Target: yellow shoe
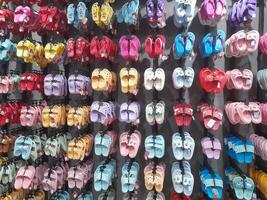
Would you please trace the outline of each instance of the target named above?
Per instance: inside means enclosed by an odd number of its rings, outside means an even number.
[[[128,82],[129,78],[129,73],[127,68],[122,68],[120,71],[120,76],[121,88],[121,92],[124,93],[128,93],[129,91],[129,80]]]
[[[100,17],[100,7],[97,2],[93,4],[91,10],[92,14],[92,18],[95,23],[99,26],[101,26]]]
[[[104,2],[110,3],[114,3],[116,1],[114,0],[105,0]]]
[[[16,53],[17,57],[22,58],[23,58],[23,53],[25,49],[24,42],[25,41],[20,41],[17,45],[17,49]]]
[[[48,128],[50,124],[50,120],[49,116],[50,110],[49,106],[47,106],[43,109],[42,114],[42,125],[47,128],[47,126]]]
[[[91,77],[92,85],[92,89],[96,91],[98,91],[99,85],[99,78],[100,70],[101,69],[97,68],[93,70]]]
[[[134,68],[130,68],[129,73],[129,92],[133,94],[137,94],[138,87],[140,76],[138,71]]]
[[[35,47],[33,43],[28,40],[25,40],[23,44],[24,44],[24,49],[22,57],[23,57],[25,62],[29,63],[33,63],[34,59],[34,51]]]
[[[58,44],[54,44],[53,47],[54,50],[58,56],[60,56],[64,53],[65,47],[66,46],[62,43],[56,43]]]
[[[52,62],[53,58],[54,60],[55,53],[53,48],[53,44],[51,43],[47,43],[44,49],[45,54],[45,58],[50,62]]]
[[[67,115],[67,125],[69,126],[73,126],[74,124],[74,117],[75,109],[72,107],[69,111]]]
[[[66,119],[67,121],[66,116],[67,116],[66,112],[67,114],[66,106],[65,105],[61,105],[60,108],[60,113],[61,111],[60,116],[61,114],[60,119],[60,125],[62,126],[66,124]]]
[[[33,45],[35,46],[34,51],[34,55],[35,59],[39,59],[41,57],[43,50],[43,46],[39,43],[37,42]]]
[[[45,195],[44,191],[40,190],[38,191],[36,191],[35,194],[36,200],[45,200]]]
[[[57,61],[61,60],[63,54],[65,49],[65,45],[62,43],[58,43],[53,45],[53,49],[55,53],[53,60],[53,61]]]
[[[112,74],[109,70],[105,68],[106,69],[101,70],[99,76],[99,82],[98,86],[100,91],[108,91],[110,87],[112,84]]]
[[[111,22],[111,21],[113,14],[113,10],[111,6],[110,7],[109,3],[103,3],[101,7],[101,15],[100,19],[102,23],[106,26],[110,24]]]
[[[69,159],[73,159],[74,157],[74,146],[76,146],[76,138],[73,139],[68,143],[67,156]]]

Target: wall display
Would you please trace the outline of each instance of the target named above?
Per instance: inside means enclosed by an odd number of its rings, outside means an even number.
[[[40,1],[32,0],[22,2],[15,0],[0,1],[0,137],[0,199],[81,200],[126,200],[231,199],[266,199],[267,148],[266,75],[267,33],[266,18],[267,2],[252,0],[130,0],[123,2],[114,0],[50,1],[44,0]]]

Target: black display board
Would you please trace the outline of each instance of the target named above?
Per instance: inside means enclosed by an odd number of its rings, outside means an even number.
[[[173,58],[171,50],[175,36],[183,31],[174,26],[172,14],[173,16],[174,1],[166,1],[167,15],[167,26],[158,32],[166,36],[166,53],[170,57],[165,61],[159,61],[157,65],[165,70],[166,78],[165,86],[163,91],[158,93],[158,98],[165,101],[166,107],[166,113],[164,125],[158,125],[158,133],[164,136],[166,143],[166,150],[164,158],[162,160],[166,165],[165,179],[163,192],[168,200],[173,190],[171,175],[171,168],[172,164],[175,160],[171,146],[172,135],[180,130],[176,125],[172,107],[177,101],[179,95],[179,91],[174,89],[171,78],[174,69],[180,66],[180,62]],[[136,160],[140,165],[139,179],[138,182],[139,186],[138,193],[139,199],[144,200],[148,192],[145,188],[144,183],[144,176],[143,169],[149,162],[144,159],[144,140],[146,136],[153,134],[153,128],[145,121],[145,106],[153,100],[154,96],[153,91],[146,91],[143,85],[143,76],[145,69],[157,63],[148,57],[144,50],[144,41],[153,31],[148,25],[145,18],[145,0],[140,0],[141,10],[140,29],[135,32],[142,44],[142,51],[140,60],[132,65],[138,70],[141,76],[141,85],[139,93],[135,98],[141,105],[142,111],[138,129],[141,133],[142,137],[142,142]],[[225,71],[236,68],[241,69],[247,66],[253,71],[254,77],[253,88],[249,91],[228,91],[225,89],[223,93],[216,95],[214,101],[214,105],[224,110],[224,104],[228,101],[243,101],[248,98],[252,101],[256,99],[262,102],[267,102],[267,94],[257,88],[256,75],[257,70],[267,67],[267,61],[266,57],[260,56],[256,52],[246,57],[231,59],[222,58],[215,61],[214,65],[219,68]],[[201,58],[198,51],[198,45],[206,34],[212,30],[210,27],[201,25],[198,18],[197,13],[201,1],[198,0],[194,18],[189,28],[196,36],[195,48],[196,56],[191,60],[187,60],[185,66],[192,66],[195,71],[195,79],[192,87],[185,92],[186,102],[191,103],[196,114],[196,106],[206,100],[207,95],[200,88],[198,82],[198,73],[202,67],[208,67],[208,60]],[[205,165],[204,158],[201,147],[200,141],[204,134],[204,129],[202,124],[195,118],[189,128],[183,129],[189,132],[194,139],[196,144],[194,155],[190,163],[195,180],[194,191],[191,198],[195,200],[204,195],[200,189],[199,170],[201,166]],[[65,71],[66,75],[74,73],[79,73],[90,76],[94,68],[98,67],[102,68],[107,67],[116,73],[118,78],[120,69],[126,66],[126,62],[118,55],[118,62],[112,64],[101,62],[96,62],[90,65],[77,63],[73,62],[67,66],[50,64],[47,69],[47,73],[58,73],[58,71]],[[223,138],[234,129],[236,133],[248,137],[250,133],[257,132],[266,133],[266,126],[261,125],[255,126],[234,126],[230,125],[224,114],[223,124],[218,131],[211,133],[223,143]],[[90,104],[94,100],[106,100],[112,98],[119,104],[129,101],[132,97],[132,95],[122,94],[120,90],[120,83],[118,80],[117,85],[117,90],[111,95],[94,92],[93,98],[85,100]],[[122,165],[128,160],[120,155],[117,141],[117,153],[113,156],[117,162],[117,168],[116,179],[114,179],[114,187],[116,191],[116,199],[122,199],[120,179]],[[253,20],[252,27],[262,33],[267,32],[267,9],[262,7],[257,12],[257,17]],[[214,169],[218,170],[224,180],[224,168],[230,165],[230,164],[224,149],[219,161],[213,160],[208,161],[209,165]],[[223,30],[227,33],[227,39],[235,32],[243,28],[234,29],[231,27],[227,26],[226,20],[222,20],[215,28]],[[117,29],[117,34],[111,38],[117,43],[122,35],[128,34],[128,27],[124,24],[118,24]],[[129,125],[117,121],[113,124],[112,129],[120,133],[129,130]],[[89,128],[90,132],[95,135],[99,130],[103,130],[103,127],[96,124],[91,124]],[[126,2],[118,0],[110,6],[116,11]],[[9,69],[21,69],[26,67],[19,64],[9,63]],[[73,30],[71,36],[76,37],[82,35],[89,36],[89,33],[82,33],[77,30]],[[106,159],[93,155],[95,169],[100,161]],[[224,183],[224,195],[223,199],[229,199],[227,192],[229,186]],[[95,35],[104,33],[94,25],[93,31]],[[81,99],[76,96],[69,96],[71,102],[75,102]],[[238,165],[243,172],[247,174],[247,165]],[[92,185],[91,188],[94,194],[94,199],[97,199],[99,193],[95,192]],[[51,36],[49,34],[46,38],[42,38],[44,42],[49,41]],[[62,36],[57,36],[58,38],[53,37],[54,41],[62,40]],[[228,8],[232,5],[232,0],[227,0]],[[14,38],[16,42],[22,38]],[[37,96],[39,94],[33,94],[33,99]],[[89,7],[92,3],[88,3],[88,9],[91,10]],[[71,133],[76,131],[70,128]],[[32,69],[27,66],[27,70]]]

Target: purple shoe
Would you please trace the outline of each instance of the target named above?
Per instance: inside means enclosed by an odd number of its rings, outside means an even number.
[[[238,13],[238,6],[239,2],[235,2],[237,3],[234,3],[232,8],[229,13],[229,19],[231,23],[235,26],[238,26],[239,24],[238,15],[237,11]]]
[[[153,20],[155,16],[155,11],[156,13],[154,4],[152,0],[147,0],[146,4],[146,8],[147,16],[150,22],[150,20],[154,21]]]
[[[166,9],[165,5],[164,0],[158,0],[157,5],[157,26],[160,28],[162,28],[166,26]]]
[[[256,6],[256,0],[240,0],[237,2],[235,2],[228,16],[230,21],[234,26],[238,26],[246,21],[251,20],[254,16],[255,18]]]
[[[239,1],[236,8],[237,10],[237,19],[239,23],[242,23],[245,16],[245,12],[247,9],[247,0],[242,0],[240,1]]]
[[[157,9],[156,13],[157,17],[163,17],[164,16],[166,11],[164,1],[162,0],[158,0],[157,5]]]
[[[247,8],[246,13],[247,11],[247,17],[250,18],[254,17],[256,12],[256,1],[254,0],[249,0],[247,3]]]

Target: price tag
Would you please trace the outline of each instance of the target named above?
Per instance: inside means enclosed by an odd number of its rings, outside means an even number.
[[[168,56],[166,55],[161,55],[161,59],[162,61],[166,61],[168,58]]]
[[[246,81],[246,85],[251,85],[252,84],[252,80],[248,79]]]
[[[256,193],[253,193],[253,197],[252,198],[253,200],[257,200],[257,196]]]
[[[104,52],[101,52],[101,56],[102,58],[106,58],[107,56],[108,55]]]
[[[137,95],[137,94],[139,90],[137,87],[133,90],[133,94],[136,95]]]
[[[88,17],[87,19],[86,17],[82,19],[82,24],[84,24],[85,25],[88,21]]]
[[[144,159],[147,160],[148,160],[148,152],[145,151],[144,155]]]
[[[5,22],[6,21],[4,16],[0,16],[0,21]]]
[[[19,31],[22,32],[24,31],[24,27],[20,26]]]
[[[212,119],[211,118],[207,124],[207,127],[210,128],[212,128],[214,125],[216,121]]]
[[[253,112],[253,117],[255,118],[259,118],[259,114],[260,115],[258,111],[254,111],[256,112]]]
[[[50,15],[48,18],[48,22],[51,23],[53,22],[53,19]]]

